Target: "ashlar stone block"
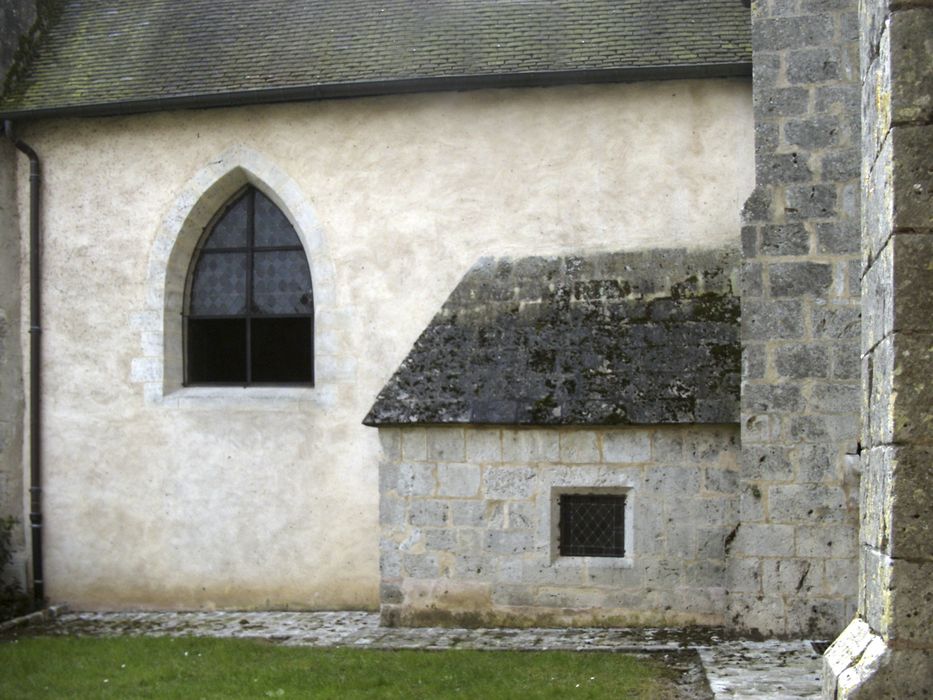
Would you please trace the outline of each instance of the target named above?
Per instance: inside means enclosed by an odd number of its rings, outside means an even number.
[[[440,463],[437,467],[437,495],[449,497],[473,497],[478,495],[481,481],[480,465],[469,463]]]
[[[533,430],[503,430],[502,442],[503,462],[525,462],[558,461],[560,448],[558,430],[549,430],[537,429]]]
[[[467,461],[474,463],[493,463],[502,461],[501,431],[497,430],[482,429],[467,430],[465,436]]]
[[[757,524],[743,523],[738,529],[730,551],[738,556],[769,557],[790,557],[794,554],[795,529],[792,525],[770,524]]]
[[[593,431],[580,431],[560,432],[560,461],[568,463],[594,463],[600,461],[600,452],[597,434]]]
[[[427,458],[434,461],[461,462],[465,459],[465,443],[464,430],[460,428],[430,428],[426,434],[426,440]]]
[[[536,473],[534,469],[526,467],[487,467],[484,472],[484,492],[487,499],[525,499],[531,496],[536,488]]]
[[[607,432],[603,437],[603,458],[606,463],[632,463],[647,462],[651,460],[651,433],[646,430],[624,430]]]

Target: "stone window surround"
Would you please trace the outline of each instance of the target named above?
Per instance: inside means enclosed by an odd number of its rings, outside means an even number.
[[[182,187],[163,218],[150,249],[145,305],[131,316],[131,326],[140,333],[140,354],[131,361],[130,382],[142,385],[146,404],[194,407],[224,407],[247,406],[251,408],[279,410],[300,405],[330,407],[336,400],[336,384],[355,381],[355,366],[352,359],[338,356],[335,349],[341,345],[340,317],[346,314],[337,305],[334,264],[312,205],[296,181],[263,155],[242,146],[235,146],[220,155],[199,171]],[[309,260],[315,297],[315,387],[183,387],[182,310],[190,262],[204,229],[220,206],[246,184],[251,184],[268,196],[292,223]]]
[[[550,522],[550,557],[551,565],[557,567],[581,565],[591,568],[631,568],[634,564],[634,502],[637,490],[634,486],[612,486],[584,484],[575,486],[563,485],[556,485],[552,483],[550,487],[550,512],[548,518]],[[624,557],[566,556],[559,554],[559,528],[560,516],[559,497],[566,494],[585,494],[625,496],[624,515],[624,538]],[[628,481],[623,475],[619,483]]]

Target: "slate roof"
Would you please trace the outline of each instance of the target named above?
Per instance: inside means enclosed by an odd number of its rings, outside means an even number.
[[[732,250],[692,251],[672,250],[550,258],[482,259],[464,277],[381,392],[364,421],[365,425],[444,424],[587,425],[689,423],[730,423],[738,421],[740,380],[739,301],[733,292],[732,279],[739,255]]]
[[[224,0],[56,0],[65,4],[39,43],[37,54],[21,61],[19,75],[0,106],[3,116],[39,116],[52,113],[86,114],[364,94],[475,86],[751,74],[750,13],[739,0]]]

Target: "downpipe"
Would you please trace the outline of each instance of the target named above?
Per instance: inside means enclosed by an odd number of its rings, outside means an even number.
[[[40,261],[40,195],[41,177],[39,157],[29,145],[15,137],[11,120],[4,120],[3,134],[21,152],[26,155],[30,162],[29,181],[29,285],[30,307],[29,332],[30,336],[29,383],[29,413],[30,435],[29,455],[30,473],[30,509],[29,518],[31,534],[33,600],[36,608],[44,608],[45,601],[43,571],[42,541],[41,438],[41,364]]]

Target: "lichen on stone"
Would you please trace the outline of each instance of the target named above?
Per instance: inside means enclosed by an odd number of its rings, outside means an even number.
[[[601,425],[667,423],[724,423],[737,421],[741,351],[738,338],[739,304],[729,280],[738,255],[731,250],[689,251],[678,249],[545,258],[482,259],[467,273],[380,394],[364,422],[368,425],[457,423],[547,425]]]

